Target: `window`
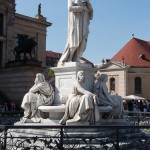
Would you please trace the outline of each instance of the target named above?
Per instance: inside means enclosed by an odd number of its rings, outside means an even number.
[[[135,92],[136,94],[140,94],[141,92],[141,78],[140,77],[136,77],[135,80]]]
[[[56,58],[50,57],[46,57],[46,64],[47,66],[56,67],[57,65],[58,60]]]
[[[0,14],[0,35],[3,35],[3,14]]]
[[[3,43],[4,42],[0,41],[0,68],[2,65],[2,61],[3,49]]]
[[[115,78],[111,77],[113,78],[110,78],[110,91],[115,91]]]

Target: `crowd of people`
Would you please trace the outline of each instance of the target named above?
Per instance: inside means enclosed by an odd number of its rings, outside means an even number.
[[[130,111],[134,111],[135,113],[135,111],[140,112],[150,112],[150,102],[148,101],[137,100],[131,99],[133,100],[128,101],[126,107],[125,105],[126,110]]]
[[[16,110],[16,106],[13,102],[10,104],[6,103],[2,104],[0,104],[0,111],[4,112],[7,111],[15,111]]]

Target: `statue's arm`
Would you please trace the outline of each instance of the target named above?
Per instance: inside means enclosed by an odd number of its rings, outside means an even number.
[[[91,92],[86,90],[77,82],[75,85],[78,91],[84,95],[93,95]]]
[[[34,93],[35,93],[39,91],[39,85],[40,87],[39,83],[37,86],[36,84],[28,91]]]
[[[87,7],[88,5],[88,9],[90,18],[91,21],[93,18],[93,9],[91,3],[88,3]]]
[[[84,8],[83,6],[80,6],[76,4],[71,0],[68,1],[68,6],[69,12],[83,12]]]
[[[110,101],[112,101],[111,95],[108,93],[107,87],[105,83],[103,83],[102,89],[106,98]]]
[[[98,95],[99,83],[98,81],[94,86],[93,89],[93,93],[97,95]]]
[[[84,8],[83,10],[83,6],[70,6],[69,8],[69,12],[83,12]]]

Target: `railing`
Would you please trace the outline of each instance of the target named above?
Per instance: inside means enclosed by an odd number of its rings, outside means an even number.
[[[10,126],[14,123],[20,119],[21,112],[1,112],[0,121],[0,128],[0,150],[56,150],[66,150],[87,149],[96,150],[94,149],[101,150],[140,150],[138,149],[146,150],[150,150],[150,113],[140,112],[127,112],[126,110],[125,115],[126,113],[125,119],[132,125],[128,126],[39,126],[27,124],[24,124],[20,126]]]
[[[135,125],[139,125],[137,126],[142,125],[148,125],[149,127],[150,123],[150,112],[144,112],[130,111],[125,111],[124,114],[125,112],[125,116],[126,120],[127,120]]]
[[[21,116],[23,115],[23,111],[6,111],[2,112],[4,111],[0,111],[0,125],[12,125],[16,122],[20,120]]]
[[[91,150],[141,150],[139,149],[146,150],[150,150],[150,126],[34,126],[36,125],[28,126],[28,124],[21,126],[0,126],[0,129],[3,130],[0,137],[0,150],[86,150],[84,149]]]

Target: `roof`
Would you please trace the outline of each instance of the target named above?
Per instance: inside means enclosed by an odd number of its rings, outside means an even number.
[[[60,58],[62,54],[60,53],[49,51],[45,51],[45,53],[46,57],[57,58],[55,59],[60,59]]]
[[[120,51],[110,60],[115,61],[120,61],[120,62],[124,61],[124,63],[130,66],[143,67],[147,66],[146,67],[150,66],[150,42],[148,41],[141,40],[136,38],[132,38],[124,47],[120,49]]]
[[[51,51],[45,51],[45,56],[48,57],[53,58],[60,59],[60,58],[62,54],[60,53],[55,52]],[[92,64],[90,65],[94,66],[93,63],[86,59],[82,57],[81,56],[82,61],[83,61],[88,64]]]
[[[43,25],[47,27],[52,25],[52,23],[50,22],[48,22],[45,20],[38,19],[27,16],[21,14],[15,13],[15,17],[18,19],[30,22],[37,23]]]

